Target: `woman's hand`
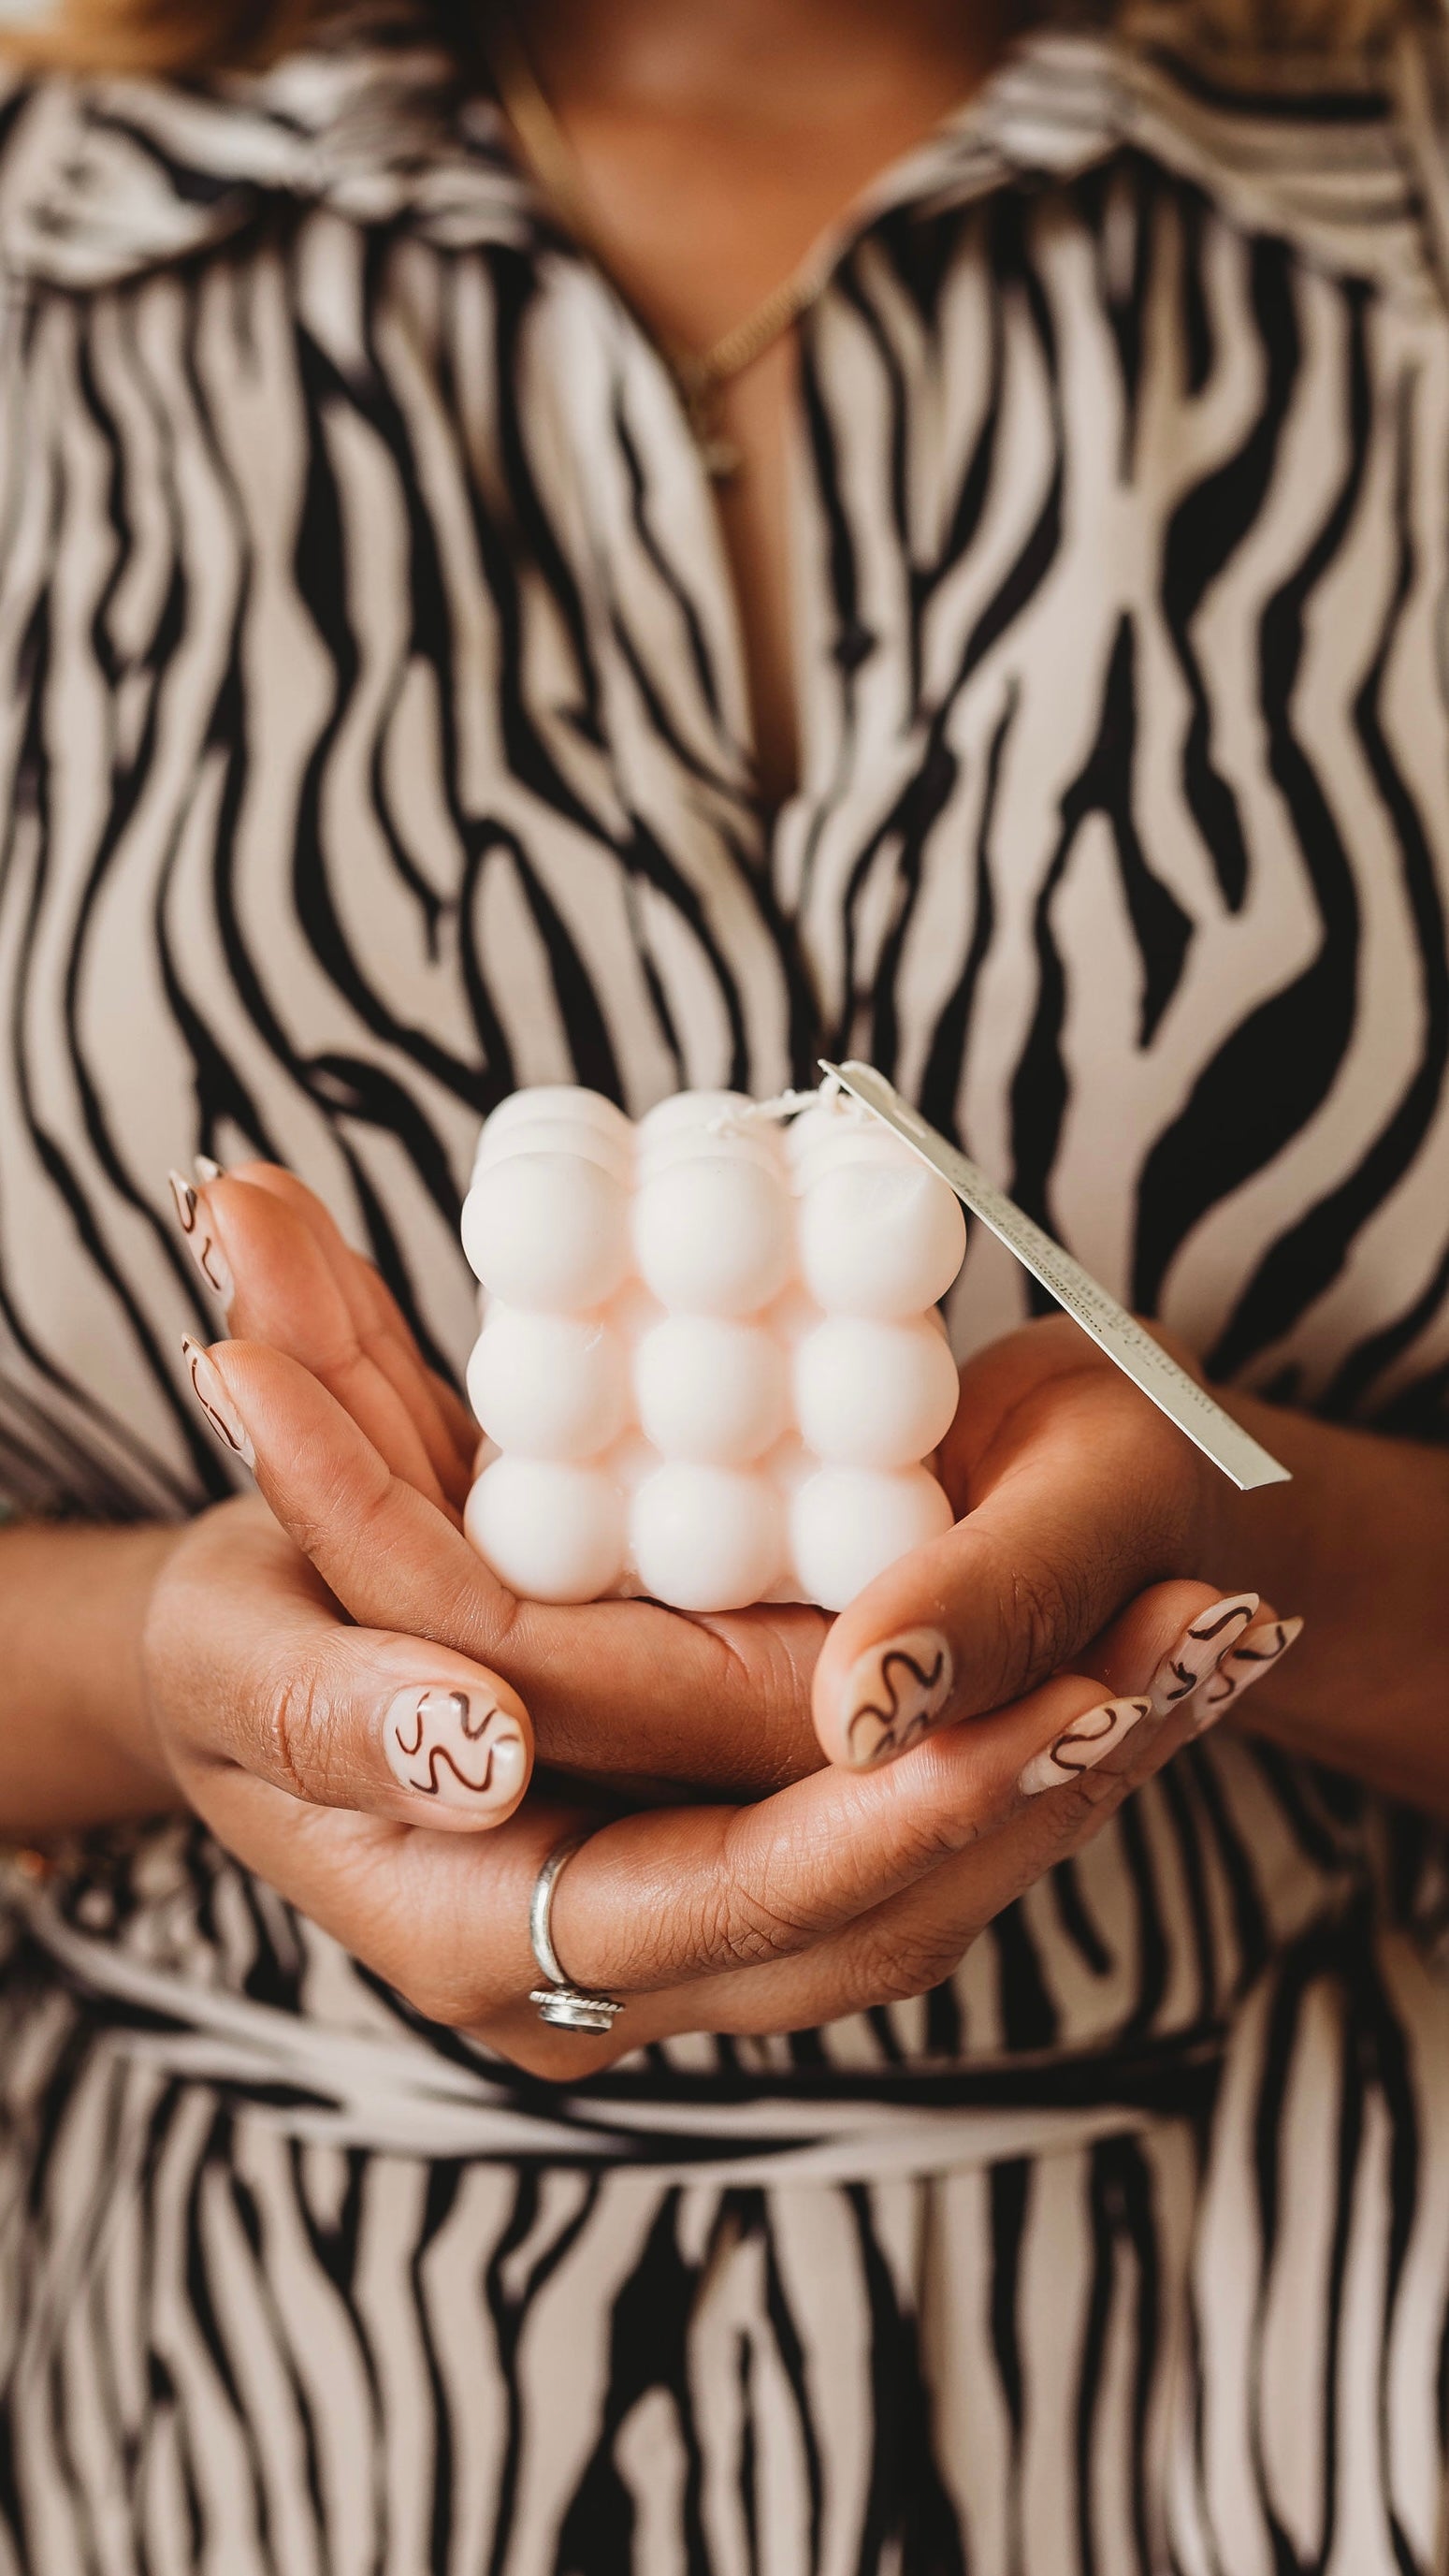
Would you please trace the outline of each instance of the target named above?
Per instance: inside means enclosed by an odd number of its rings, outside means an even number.
[[[922,1991],[950,1973],[981,1928],[1055,1862],[1079,1848],[1121,1801],[1214,1712],[1214,1694],[1259,1612],[1255,1597],[1217,1602],[1201,1584],[1160,1584],[1130,1606],[1077,1665],[997,1714],[945,1732],[870,1776],[828,1767],[752,1805],[672,1807],[610,1818],[549,1782],[520,1804],[530,1744],[526,1711],[494,1673],[411,1638],[348,1628],[316,1574],[260,1503],[245,1499],[204,1514],[168,1556],[153,1589],[142,1655],[153,1737],[187,1799],[230,1850],[432,2019],[462,2028],[529,2070],[554,2078],[586,2075],[648,2040],[692,2029],[758,2033],[792,2029]],[[385,1526],[354,1523],[353,1499],[304,1420],[307,1403],[331,1403],[296,1364],[254,1346],[226,1346],[227,1375],[193,1345],[194,1385],[221,1437],[256,1464],[265,1493],[285,1519],[309,1524],[320,1556],[349,1551],[360,1581],[382,1582],[361,1558],[386,1549]],[[607,2040],[580,2039],[545,2027],[528,1998],[539,1977],[528,1942],[529,1895],[543,1861],[564,1837],[591,1820],[599,1827],[558,1885],[553,1941],[571,1977],[627,2006]],[[233,1403],[232,1385],[243,1387],[256,1447]]]
[[[212,1354],[262,1451],[273,1459],[294,1439],[307,1444],[308,1478],[266,1487],[286,1527],[354,1619],[436,1640],[510,1674],[539,1728],[542,1757],[555,1769],[643,1797],[677,1786],[768,1789],[818,1766],[821,1756],[810,1723],[810,1677],[828,1622],[806,1607],[698,1620],[638,1601],[562,1609],[518,1601],[499,1584],[461,1533],[478,1432],[458,1400],[427,1368],[411,1333],[374,1268],[349,1249],[315,1194],[277,1167],[257,1165],[194,1186],[173,1175],[179,1217],[202,1279],[223,1305],[235,1340]],[[265,1355],[258,1345],[297,1364],[289,1371],[233,1374]],[[321,1521],[306,1498],[317,1488],[334,1494],[339,1508]]]
[[[202,1159],[195,1184],[173,1170],[170,1181],[177,1219],[203,1287],[222,1310],[230,1332],[288,1352],[333,1394],[395,1472],[460,1528],[480,1435],[471,1415],[450,1386],[426,1365],[417,1341],[376,1267],[351,1249],[318,1196],[283,1167],[257,1162],[232,1175]]]
[[[326,1667],[357,1633],[337,1627],[333,1595],[354,1610],[413,1586],[449,1631],[478,1616],[479,1565],[448,1512],[388,1464],[349,1411],[294,1359],[252,1342],[190,1352],[194,1387],[220,1437],[255,1466],[267,1502],[330,1580],[331,1594],[250,1505],[228,1507],[245,1545],[229,1546],[225,1514],[207,1516],[159,1583],[146,1643],[164,1735],[186,1794],[226,1845],[432,2017],[470,2031],[533,2071],[561,2077],[590,2071],[644,2041],[687,2029],[781,2031],[923,1990],[950,1972],[985,1922],[1094,1831],[1118,1801],[1231,1697],[1261,1648],[1282,1640],[1271,1612],[1188,1581],[1157,1583],[1110,1622],[1069,1668],[975,1724],[947,1729],[871,1777],[831,1768],[747,1807],[698,1806],[607,1818],[559,1886],[554,1939],[572,1977],[627,2001],[616,2032],[600,2043],[548,2030],[527,2000],[537,1973],[527,1941],[528,1896],[542,1862],[592,1804],[548,1782],[485,1840],[406,1829],[436,1783],[381,1780],[377,1735],[413,1756],[452,1703],[499,1702],[523,1739],[528,1721],[480,1658],[423,1691],[415,1659],[403,1691],[331,1689]],[[618,1602],[572,1612],[542,1611],[503,1598],[489,1609],[512,1672],[569,1648],[564,1686],[595,1723],[625,1674],[649,1702],[643,1727],[672,1723],[676,1764],[698,1713],[646,1660],[655,1637],[692,1641],[718,1704],[730,1706],[736,1663],[720,1630]],[[279,1603],[259,1657],[250,1613],[264,1559]],[[424,1652],[406,1636],[360,1639],[364,1663],[405,1661]],[[241,1569],[242,1616],[226,1614],[233,1568]],[[241,1723],[219,1721],[241,1673]]]
[[[814,1678],[814,1712],[821,1742],[830,1759],[863,1769],[894,1759],[928,1731],[1000,1704],[1071,1661],[1139,1589],[1174,1575],[1215,1574],[1225,1594],[1255,1577],[1245,1530],[1234,1520],[1235,1497],[1219,1472],[1067,1317],[1061,1315],[1023,1328],[993,1344],[963,1369],[958,1413],[937,1464],[956,1516],[951,1531],[888,1568],[833,1624]],[[1264,1677],[1302,1628],[1297,1618],[1271,1637],[1263,1620],[1234,1655],[1235,1691]],[[1180,1364],[1199,1375],[1190,1352],[1174,1347]]]
[[[500,1677],[445,1649],[346,1622],[318,1576],[259,1500],[250,1497],[210,1508],[174,1540],[154,1576],[140,1637],[140,1677],[147,1743],[186,1803],[210,1819],[221,1783],[242,1778],[280,1798],[349,1811],[399,1828],[423,1823],[440,1835],[496,1828],[518,1808],[532,1771],[532,1733],[522,1702]],[[246,1450],[199,1347],[191,1346],[192,1383],[220,1435]]]
[[[1170,1576],[1217,1576],[1216,1595],[1241,1588],[1252,1572],[1226,1527],[1217,1472],[1065,1318],[1030,1327],[993,1346],[964,1371],[961,1408],[939,1464],[959,1518],[950,1535],[891,1569],[830,1629],[818,1612],[774,1608],[697,1620],[636,1601],[561,1610],[515,1601],[490,1575],[459,1530],[469,1432],[460,1407],[429,1375],[399,1314],[371,1268],[348,1250],[316,1198],[289,1175],[258,1165],[185,1194],[181,1208],[203,1276],[226,1285],[232,1330],[302,1363],[312,1384],[253,1369],[254,1353],[239,1341],[214,1354],[259,1441],[278,1454],[272,1402],[326,1455],[350,1508],[326,1540],[272,1487],[284,1521],[354,1618],[432,1636],[508,1673],[530,1705],[544,1760],[557,1769],[635,1789],[657,1781],[758,1791],[804,1775],[820,1756],[860,1767],[888,1759],[934,1727],[996,1709],[1072,1663],[1138,1590]],[[1235,1668],[1258,1679],[1264,1670],[1256,1640]]]

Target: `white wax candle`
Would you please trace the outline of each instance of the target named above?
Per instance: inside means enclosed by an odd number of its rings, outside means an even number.
[[[484,1328],[469,1368],[469,1392],[489,1444],[465,1517],[469,1536],[504,1583],[521,1596],[565,1603],[630,1592],[702,1612],[796,1598],[838,1610],[901,1553],[950,1527],[950,1506],[926,1462],[952,1422],[958,1381],[934,1305],[955,1278],[965,1247],[964,1218],[953,1192],[890,1132],[849,1103],[812,1105],[788,1128],[742,1117],[750,1105],[732,1093],[683,1093],[661,1103],[634,1127],[612,1103],[574,1086],[548,1086],[513,1094],[485,1124],[463,1220],[464,1248],[486,1291]]]

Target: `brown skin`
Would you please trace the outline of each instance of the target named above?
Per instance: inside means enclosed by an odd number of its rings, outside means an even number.
[[[1029,1328],[972,1362],[944,1471],[961,1519],[951,1536],[893,1569],[832,1627],[807,1610],[692,1621],[636,1603],[542,1612],[500,1593],[458,1531],[471,1433],[456,1401],[430,1381],[383,1288],[297,1183],[258,1169],[203,1192],[204,1222],[238,1281],[233,1340],[212,1358],[255,1443],[266,1501],[225,1505],[177,1533],[16,1529],[0,1536],[7,1689],[0,1828],[19,1836],[189,1802],[241,1856],[412,1997],[552,2075],[586,2070],[659,2031],[786,2029],[927,1986],[950,1969],[983,1923],[1086,1835],[1183,1740],[1185,1720],[1139,1726],[1095,1773],[1025,1803],[1014,1785],[1022,1762],[1110,1692],[1139,1691],[1180,1630],[1219,1595],[1249,1584],[1310,1616],[1306,1643],[1248,1704],[1254,1726],[1449,1815],[1449,1607],[1440,1575],[1449,1543],[1449,1459],[1423,1447],[1330,1428],[1244,1400],[1233,1409],[1297,1471],[1294,1486],[1240,1500],[1062,1320]],[[609,261],[642,312],[686,342],[707,344],[773,286],[872,178],[978,83],[998,38],[947,0],[624,0],[533,0],[529,22],[539,69],[607,215]],[[748,463],[721,510],[755,699],[762,798],[777,802],[794,778],[793,664],[782,538],[792,358],[787,346],[736,388],[726,425]],[[386,1703],[400,1683],[488,1694],[553,1771],[520,1808],[425,1814],[381,1759]],[[694,1782],[696,1803],[616,1821],[571,1866],[555,1909],[558,1944],[573,1972],[633,1997],[615,2040],[578,2043],[544,2032],[527,2008],[526,1891],[539,1860],[603,1778],[628,1798],[639,1779]],[[887,1769],[821,1771],[820,1746],[840,1757],[851,1669],[900,1628],[947,1634],[957,1673],[933,1735]]]
[[[733,0],[705,10],[690,0],[531,0],[525,19],[531,60],[580,165],[596,244],[640,315],[671,342],[704,350],[733,328],[791,274],[873,181],[975,91],[1000,49],[1005,21],[995,0],[964,10],[957,0],[790,0]],[[793,789],[799,767],[789,573],[787,462],[795,392],[795,345],[788,337],[725,391],[720,422],[745,468],[718,492],[721,529],[734,577],[750,685],[760,795],[773,808]]]
[[[742,2033],[794,2026],[920,1990],[946,1972],[993,1914],[1084,1840],[1192,1731],[1190,1715],[1139,1726],[1096,1772],[1031,1799],[1017,1787],[1022,1765],[1117,1690],[1141,1688],[1214,1589],[1188,1580],[1150,1584],[1062,1671],[1040,1634],[1025,1644],[1044,1680],[973,1726],[946,1726],[903,1759],[865,1775],[822,1763],[809,1729],[810,1669],[825,1623],[808,1611],[692,1621],[642,1603],[546,1611],[503,1594],[457,1530],[462,1421],[432,1381],[375,1275],[344,1248],[319,1205],[288,1176],[258,1169],[207,1187],[197,1241],[237,1279],[232,1319],[253,1335],[267,1317],[308,1363],[255,1337],[221,1343],[211,1355],[225,1406],[254,1446],[263,1495],[204,1512],[110,1601],[122,1635],[88,1632],[74,1659],[76,1718],[108,1767],[98,1803],[71,1726],[55,1741],[56,1601],[27,1621],[16,1602],[12,1731],[29,1754],[16,1775],[75,1802],[79,1821],[123,1785],[126,1808],[184,1802],[206,1819],[223,1843],[434,2017],[467,2027],[538,2073],[587,2073],[645,2039],[703,2026]],[[542,1859],[582,1815],[606,1818],[616,1801],[557,1779],[464,1813],[400,1788],[383,1755],[385,1716],[398,1691],[455,1689],[502,1710],[527,1742],[533,1731],[518,1683],[546,1713],[544,1751],[634,1772],[658,1764],[719,1779],[723,1761],[789,1780],[764,1800],[653,1807],[608,1821],[572,1866],[554,1912],[558,1947],[575,1975],[629,1998],[627,2016],[609,2041],[576,2041],[545,2031],[528,2007],[527,1894]],[[987,1706],[1027,1662],[992,1601],[981,1600],[979,1667],[958,1707]],[[1007,1505],[1019,1538],[1037,1503],[1026,1489]],[[14,1537],[33,1578],[48,1538]]]
[[[548,2075],[589,2071],[647,2036],[698,2027],[781,2029],[921,1989],[950,1968],[990,1916],[1080,1842],[1185,1739],[1183,1720],[1139,1726],[1096,1772],[1025,1802],[1014,1784],[1022,1763],[1110,1695],[1141,1691],[1186,1624],[1268,1563],[1304,1585],[1321,1634],[1251,1703],[1260,1723],[1449,1811],[1449,1749],[1438,1717],[1449,1639],[1424,1563],[1449,1535],[1449,1481],[1439,1455],[1243,1405],[1256,1430],[1298,1460],[1299,1484],[1243,1503],[1063,1319],[1014,1334],[970,1364],[944,1471],[961,1519],[949,1537],[895,1567],[830,1628],[808,1611],[691,1621],[641,1603],[553,1611],[515,1602],[490,1579],[457,1527],[467,1470],[467,1423],[427,1373],[385,1290],[298,1182],[255,1166],[204,1188],[192,1244],[232,1273],[234,1338],[210,1354],[224,1395],[254,1445],[264,1497],[205,1513],[111,1596],[111,1629],[64,1619],[41,1577],[70,1534],[13,1532],[27,1586],[9,1586],[12,1777],[46,1789],[45,1824],[104,1811],[125,1761],[127,1811],[171,1797],[200,1811],[227,1845],[415,2000]],[[609,2042],[575,2042],[544,2032],[526,2008],[525,1891],[542,1855],[579,1815],[616,1805],[559,1767],[622,1783],[641,1772],[776,1789],[764,1799],[641,1811],[610,1824],[571,1866],[555,1913],[559,1947],[572,1972],[632,1998]],[[501,1707],[556,1771],[528,1800],[446,1815],[399,1790],[380,1755],[386,1704],[403,1685],[467,1689]],[[958,1676],[935,1733],[885,1769],[823,1769],[812,1734],[839,1751],[842,1683],[865,1649],[929,1621],[949,1634]],[[69,1655],[75,1717],[110,1764],[101,1790],[55,1722],[57,1653]]]

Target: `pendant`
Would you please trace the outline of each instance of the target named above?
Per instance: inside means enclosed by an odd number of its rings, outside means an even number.
[[[739,473],[743,461],[739,448],[719,429],[720,387],[712,381],[690,383],[687,377],[680,377],[680,389],[689,425],[704,471],[714,485],[728,484]]]
[[[709,480],[716,485],[732,482],[740,470],[742,462],[739,450],[728,440],[716,434],[696,438],[700,457]]]

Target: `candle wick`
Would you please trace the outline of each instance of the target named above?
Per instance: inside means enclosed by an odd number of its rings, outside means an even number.
[[[871,1113],[849,1098],[838,1075],[827,1075],[818,1087],[806,1090],[790,1088],[766,1100],[722,1112],[707,1122],[705,1132],[711,1136],[728,1137],[751,1126],[766,1123],[781,1123],[819,1106],[840,1102],[851,1124],[867,1124]]]

